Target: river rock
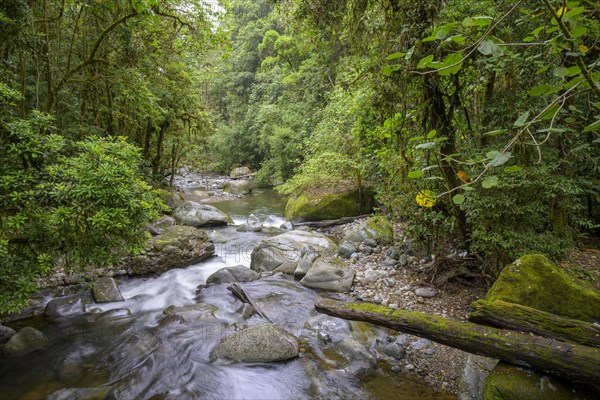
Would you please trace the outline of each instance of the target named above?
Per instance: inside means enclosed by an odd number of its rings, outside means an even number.
[[[297,357],[299,353],[299,346],[298,339],[293,335],[273,324],[262,324],[248,327],[224,338],[221,341],[211,352],[210,357],[211,361],[222,358],[238,362],[262,362],[281,361]]]
[[[507,302],[519,304],[558,315],[589,322],[600,321],[600,294],[593,290],[579,285],[568,273],[554,265],[545,257],[541,255],[525,255],[503,269],[498,278],[487,293],[486,299],[490,301],[502,300]]]
[[[278,271],[293,274],[297,266],[300,259],[302,250],[305,246],[310,245],[321,255],[330,256],[336,253],[338,249],[336,244],[330,239],[322,234],[304,231],[294,230],[261,241],[257,247],[252,251],[251,258],[251,269],[258,271]]]
[[[600,398],[600,392],[594,388],[582,385],[578,385],[540,372],[531,370],[500,362],[494,368],[486,380],[483,391],[483,400],[525,399],[530,400],[591,400]]]
[[[186,201],[174,211],[174,217],[178,224],[195,227],[214,225],[227,225],[231,220],[228,215],[216,208],[216,207],[205,204],[201,204],[191,201]]]
[[[68,297],[53,299],[46,305],[45,310],[45,315],[51,318],[61,318],[83,313],[85,312],[85,305],[83,300],[81,296],[74,296],[72,297]]]
[[[415,295],[420,297],[427,298],[432,298],[436,296],[437,295],[437,291],[431,288],[423,287],[425,288],[417,288],[415,291]]]
[[[303,251],[302,255],[294,272],[294,278],[299,280],[303,278],[313,264],[314,260],[319,257],[319,253],[311,246],[307,246]]]
[[[339,256],[346,258],[350,258],[358,249],[363,252],[369,254],[373,251],[373,248],[381,244],[387,245],[392,243],[394,239],[392,226],[390,222],[381,216],[370,217],[367,221],[362,222],[355,228],[345,235],[340,244]]]
[[[176,226],[168,227],[161,235],[149,239],[145,251],[139,255],[125,259],[122,264],[124,269],[131,275],[144,275],[161,273],[173,268],[182,268],[189,265],[197,263],[207,258],[211,257],[214,253],[214,245],[205,232],[188,226]]]
[[[249,175],[251,174],[251,170],[247,167],[243,166],[245,167],[241,167],[235,168],[231,171],[230,176],[232,178],[237,178]]]
[[[317,336],[321,341],[327,342],[338,341],[351,335],[351,326],[349,321],[339,318],[333,317],[323,314],[318,314],[305,321],[304,326],[305,332],[302,334],[308,336],[313,335]],[[324,341],[323,338],[328,339]]]
[[[185,201],[184,195],[180,192],[174,191],[164,191],[162,195],[162,199],[165,204],[169,209],[174,210],[183,204]]]
[[[229,181],[225,183],[223,187],[223,191],[232,194],[249,194],[254,188],[254,184],[251,180],[242,179],[241,180]]]
[[[196,303],[198,304],[193,304],[181,306],[175,306],[173,305],[168,307],[163,310],[163,314],[167,316],[178,316],[187,321],[217,321],[215,314],[219,311],[218,307],[211,304],[203,303]]]
[[[0,325],[0,345],[1,345],[7,342],[15,333],[13,329],[8,327],[1,324]]]
[[[99,387],[97,388],[72,388],[62,389],[55,392],[46,397],[46,400],[113,400],[117,398],[111,393],[112,389],[111,387]]]
[[[459,385],[459,393],[458,393],[460,400],[478,400],[482,399],[483,393],[483,389],[485,380],[498,362],[497,359],[471,354],[469,354],[467,360]]]
[[[285,216],[287,220],[294,222],[332,220],[347,217],[357,216],[371,211],[375,203],[372,191],[364,190],[361,195],[355,190],[336,192],[332,193],[329,189],[328,192],[319,194],[303,193],[288,200],[285,211]]]
[[[8,356],[22,356],[39,350],[43,350],[47,348],[49,342],[45,335],[33,327],[24,327],[16,333],[3,345],[2,350],[3,353]]]
[[[350,363],[343,367],[344,371],[352,375],[363,375],[372,372],[377,363],[376,357],[369,352],[361,343],[354,339],[350,338],[345,338],[335,343],[332,347],[335,351],[346,359]]]
[[[355,273],[353,269],[341,260],[333,258],[327,259],[319,257],[310,268],[300,283],[310,288],[338,292],[348,292],[351,288]]]
[[[251,214],[247,219],[246,223],[238,227],[237,230],[239,232],[256,232],[260,231],[264,227],[263,226],[260,221],[255,215]]]
[[[206,285],[215,284],[225,283],[242,282],[250,282],[255,280],[259,278],[259,273],[246,267],[239,265],[240,266],[226,267],[221,269],[210,275],[206,281]]]
[[[165,231],[163,230],[176,224],[176,222],[174,218],[168,216],[164,216],[164,217],[157,221],[149,225],[148,226],[148,230],[154,235],[159,235]]]
[[[92,287],[92,295],[96,303],[103,303],[125,301],[114,279],[108,277],[104,277],[97,280]]]

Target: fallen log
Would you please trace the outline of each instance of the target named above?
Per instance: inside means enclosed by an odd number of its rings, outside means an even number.
[[[369,214],[362,215],[353,217],[345,217],[338,219],[333,220],[315,221],[307,221],[303,222],[293,223],[294,226],[306,226],[316,228],[321,228],[339,225],[350,223],[358,219],[366,218],[370,216]]]
[[[468,316],[468,320],[475,323],[506,329],[533,333],[541,336],[574,342],[594,347],[600,347],[600,326],[595,325],[587,322],[571,319],[536,309],[512,303],[501,301],[491,301],[477,300],[470,305],[475,309]]]
[[[248,304],[253,308],[255,313],[270,322],[272,322],[270,318],[268,318],[256,304],[253,300],[238,283],[234,283],[226,288],[233,294],[233,295],[244,303]]]
[[[460,349],[470,353],[496,358],[512,364],[528,367],[581,382],[600,382],[600,349],[576,344],[572,344],[541,337],[483,326],[467,322],[460,322],[433,315],[403,310],[396,310],[367,303],[348,303],[332,300],[321,299],[315,303],[316,310],[329,315],[346,319],[368,322],[395,330],[427,338],[442,344]]]

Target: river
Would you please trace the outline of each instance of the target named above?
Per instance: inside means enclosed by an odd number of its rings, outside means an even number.
[[[345,372],[334,355],[328,351],[322,336],[307,325],[326,322],[328,328],[328,340],[336,340],[345,336],[353,337],[374,353],[377,342],[385,340],[388,334],[385,330],[362,323],[350,323],[334,318],[317,315],[313,306],[317,293],[286,277],[269,277],[242,285],[274,322],[302,339],[304,350],[298,358],[286,362],[243,364],[220,361],[209,362],[209,353],[222,337],[232,333],[238,324],[243,323],[236,312],[242,304],[226,290],[226,284],[212,286],[199,290],[209,276],[220,268],[237,265],[249,266],[251,252],[260,240],[271,236],[266,233],[237,232],[235,228],[253,213],[266,226],[279,227],[283,222],[284,201],[273,190],[261,189],[248,196],[214,204],[231,216],[235,225],[206,229],[224,242],[215,244],[217,256],[186,268],[171,270],[157,277],[125,279],[119,283],[125,302],[87,305],[85,313],[66,318],[51,320],[41,317],[28,322],[44,332],[52,341],[51,349],[18,358],[0,359],[0,399],[42,399],[58,389],[106,387],[117,399],[307,399],[314,398],[365,399],[451,399],[416,381],[380,368],[358,376]],[[215,306],[214,319],[181,323],[163,323],[165,307],[192,305],[200,303]],[[263,322],[257,315],[246,321],[250,325]]]

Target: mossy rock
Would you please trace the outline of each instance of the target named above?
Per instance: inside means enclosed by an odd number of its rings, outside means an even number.
[[[500,362],[494,368],[486,380],[484,385],[483,394],[483,400],[500,400],[509,399],[532,400],[585,400],[597,399],[599,394],[595,389],[585,386],[578,386],[564,380],[535,371]]]
[[[298,196],[290,198],[286,206],[285,213],[286,219],[293,222],[330,220],[361,215],[361,214],[371,212],[374,204],[373,194],[370,190],[365,190],[362,196],[362,204],[358,201],[359,197],[357,191],[349,191],[338,193],[329,193],[313,195],[305,193]]]
[[[379,215],[377,216],[373,216],[368,219],[366,223],[367,228],[375,234],[371,236],[379,243],[380,242],[383,244],[389,244],[393,243],[394,239],[394,234],[392,225],[390,221],[384,217]]]
[[[541,255],[526,255],[505,268],[489,291],[486,298],[490,301],[500,300],[518,304],[563,316],[584,321],[593,322],[600,321],[600,294],[593,290],[580,285],[575,278],[553,264],[545,257]]]

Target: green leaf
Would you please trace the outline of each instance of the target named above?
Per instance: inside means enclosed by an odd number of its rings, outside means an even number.
[[[424,172],[422,171],[412,171],[408,173],[408,178],[414,179],[422,177],[424,174]]]
[[[514,126],[518,127],[523,126],[524,126],[530,114],[530,111],[525,111],[527,112],[522,113],[519,117],[514,123]]]
[[[434,55],[430,55],[420,60],[417,66],[418,69],[422,69],[428,67],[430,63],[434,60]]]
[[[414,147],[417,149],[431,149],[435,147],[436,145],[436,143],[432,142],[428,142],[420,144]]]
[[[478,50],[481,54],[486,55],[500,56],[503,54],[503,50],[494,42],[490,39],[486,39],[481,42],[481,43],[478,48]]]
[[[381,71],[384,76],[391,76],[392,72],[392,70],[391,66],[387,65],[386,65],[382,67]]]
[[[456,194],[452,199],[454,204],[459,205],[465,202],[465,196],[462,194]]]
[[[531,96],[537,96],[550,94],[554,92],[559,90],[560,88],[553,85],[546,84],[542,84],[542,85],[537,86],[529,90],[528,93]]]
[[[596,120],[596,121],[584,128],[583,132],[587,132],[600,130],[600,120]]]
[[[580,74],[581,70],[580,70],[579,66],[572,66],[567,69],[567,76],[570,77]]]
[[[390,54],[386,58],[386,60],[390,61],[396,59],[398,59],[404,57],[407,53],[398,52]]]
[[[497,136],[502,134],[506,132],[508,130],[504,129],[498,129],[500,130],[495,130],[484,133],[484,135],[489,136]]]
[[[504,172],[509,173],[516,173],[521,171],[522,169],[522,167],[517,165],[515,165],[508,167],[504,168]]]
[[[488,176],[484,179],[482,183],[482,187],[486,189],[489,189],[493,187],[497,186],[497,185],[499,181],[498,176],[492,175],[494,176]]]
[[[588,30],[586,27],[582,26],[576,26],[571,32],[571,37],[573,38],[577,38],[582,36],[586,34]]]
[[[562,67],[558,67],[553,70],[553,75],[560,78],[567,77],[569,73],[568,68],[561,66]]]
[[[498,152],[497,153],[490,163],[487,165],[494,167],[499,166],[504,164],[509,160],[511,156],[511,152],[506,152],[502,153]]]
[[[429,139],[433,139],[437,134],[437,130],[433,129],[435,130],[431,130],[427,135],[428,140]]]

